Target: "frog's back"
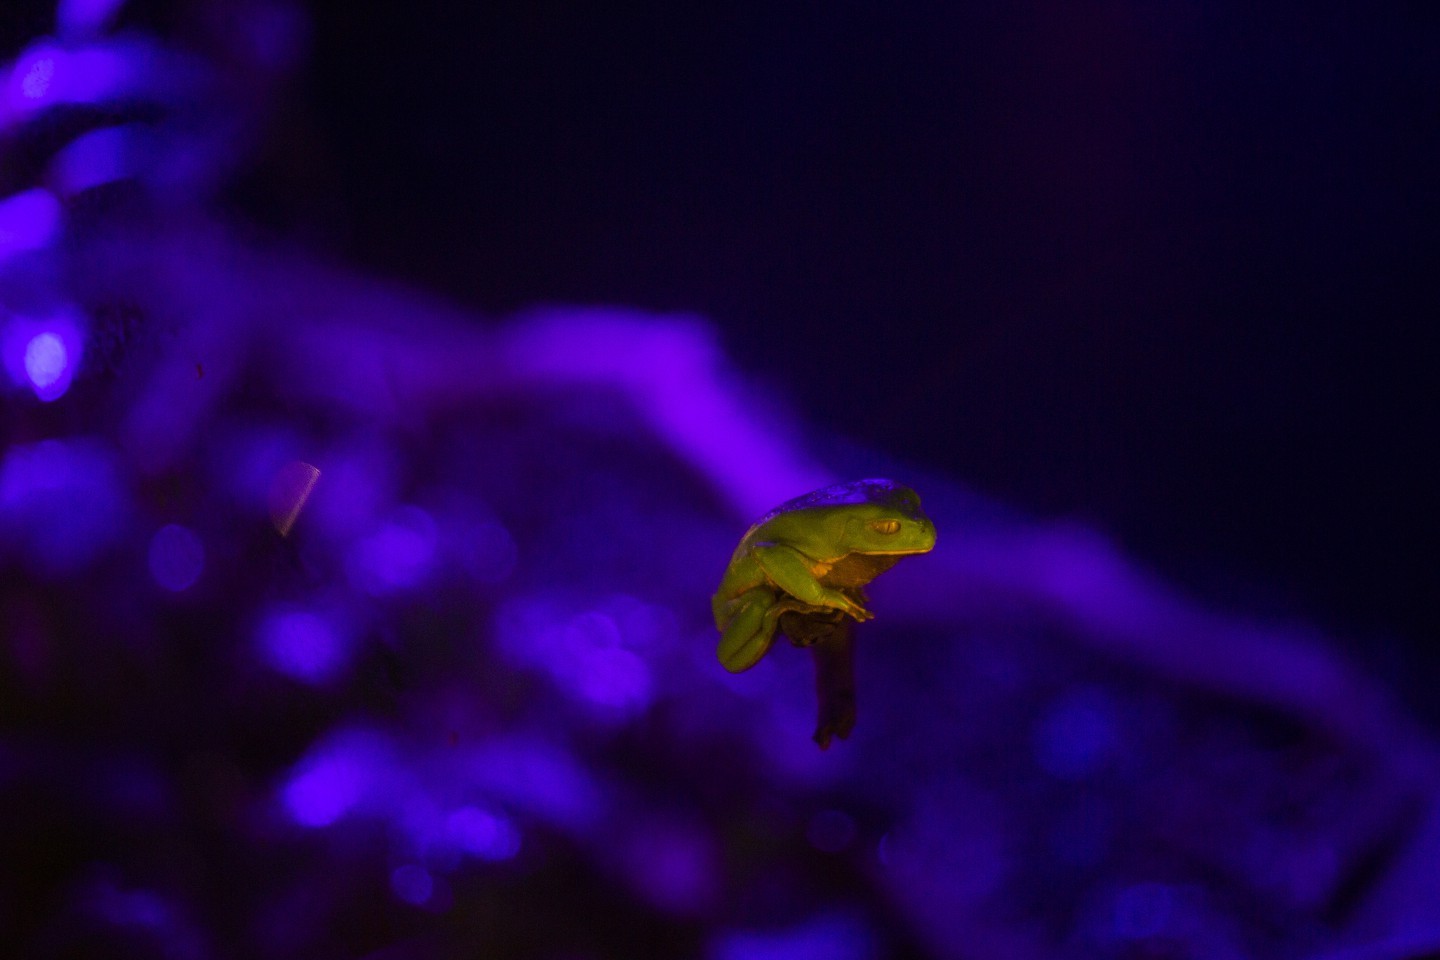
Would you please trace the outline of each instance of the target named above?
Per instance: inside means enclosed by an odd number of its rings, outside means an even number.
[[[761,532],[770,522],[781,516],[790,516],[812,510],[821,510],[850,505],[877,504],[891,507],[908,515],[919,511],[919,498],[911,489],[886,478],[869,478],[829,485],[782,503],[765,514],[749,527],[732,554],[731,564],[747,555],[759,540],[763,539]]]
[[[829,485],[785,502],[772,510],[757,521],[752,531],[780,514],[803,510],[872,503],[890,506],[903,511],[911,503],[918,507],[918,499],[912,490],[892,480],[881,478],[871,478]]]

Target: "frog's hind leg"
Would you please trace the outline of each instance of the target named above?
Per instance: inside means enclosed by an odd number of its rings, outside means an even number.
[[[774,640],[776,616],[767,615],[777,604],[775,594],[757,590],[739,601],[723,630],[716,654],[724,667],[731,672],[739,673],[755,665],[769,650]]]

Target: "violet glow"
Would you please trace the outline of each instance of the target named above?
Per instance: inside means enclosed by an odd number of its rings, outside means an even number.
[[[56,15],[57,31],[62,37],[69,38],[84,37],[102,32],[116,16],[125,0],[59,0]]]
[[[278,609],[264,616],[257,631],[257,643],[261,658],[276,671],[302,682],[319,685],[338,679],[349,662],[351,644],[347,635],[327,616],[301,609]]]
[[[55,578],[75,573],[89,565],[116,542],[126,525],[129,508],[110,449],[97,440],[79,439],[10,446],[0,464],[0,529],[7,533],[0,540],[19,552],[21,562]]]
[[[0,263],[15,255],[44,248],[50,245],[58,235],[61,224],[60,203],[51,192],[42,188],[35,188],[0,200]]]
[[[160,48],[142,40],[132,38],[94,42],[67,48],[47,39],[32,44],[10,66],[3,100],[0,104],[0,129],[27,116],[61,105],[99,103],[137,94],[152,80],[151,71],[159,60],[168,58]]]
[[[317,828],[333,825],[377,791],[383,782],[386,768],[394,763],[389,745],[382,737],[368,733],[351,732],[335,736],[321,744],[300,762],[280,792],[281,802],[292,819],[301,826]]]
[[[649,705],[654,695],[650,664],[635,648],[643,649],[651,640],[643,624],[636,626],[636,602],[626,597],[613,598],[599,607],[574,611],[560,598],[535,596],[505,607],[497,618],[495,634],[503,652],[516,664],[541,669],[565,692],[591,707],[593,713],[622,718],[636,716]],[[613,614],[621,608],[632,614],[624,631]]]
[[[4,321],[0,333],[0,347],[3,351],[5,368],[15,383],[29,388],[36,398],[47,403],[60,399],[69,390],[82,357],[84,341],[79,322],[67,311],[43,319],[14,315]]]
[[[204,548],[198,536],[188,528],[177,524],[170,524],[159,529],[151,538],[148,552],[149,570],[157,584],[169,591],[178,593],[187,589],[197,581],[204,567]]]
[[[80,136],[58,153],[51,165],[51,180],[63,194],[70,196],[104,185],[132,178],[144,169],[144,155],[150,144],[145,132],[137,126],[121,126],[98,130]]]
[[[418,588],[431,576],[435,565],[438,536],[435,522],[428,513],[417,506],[407,505],[399,508],[375,530],[354,544],[347,559],[347,567],[352,583],[370,595],[380,596]]]
[[[1049,707],[1037,724],[1034,736],[1037,762],[1050,775],[1063,780],[1079,780],[1098,772],[1118,750],[1119,719],[1112,698],[1099,688],[1082,688],[1068,692]]]
[[[391,886],[396,896],[403,901],[412,905],[421,906],[430,900],[435,888],[435,882],[429,871],[417,864],[405,864],[395,869],[391,875]]]
[[[520,828],[497,807],[502,800],[546,821],[561,822],[569,818],[551,798],[580,783],[553,764],[536,765],[540,757],[482,750],[457,757],[450,751],[431,753],[401,746],[393,738],[373,730],[356,728],[327,736],[298,762],[277,792],[281,807],[294,823],[312,829],[334,827],[351,820],[385,825],[392,835],[395,849],[435,870],[454,871],[466,857],[487,863],[514,858],[521,846]],[[582,790],[571,800],[588,795]]]
[[[827,914],[785,929],[763,932],[733,932],[716,939],[706,956],[708,960],[874,960],[877,948],[874,935],[860,919],[842,914]]]
[[[445,828],[446,836],[459,850],[483,860],[496,861],[509,859],[518,853],[520,845],[520,834],[509,819],[473,805],[466,805],[452,812],[446,820]]]
[[[1136,755],[1136,720],[1100,682],[1070,677],[1009,714],[1018,736],[971,741],[952,687],[916,693],[917,680],[892,673],[891,700],[864,707],[896,723],[828,758],[809,744],[808,677],[798,659],[734,680],[716,675],[710,626],[685,572],[707,567],[719,535],[779,502],[834,478],[777,419],[730,368],[704,322],[614,309],[549,309],[494,327],[391,286],[244,247],[217,229],[164,226],[106,253],[116,274],[147,276],[146,300],[188,319],[153,364],[112,393],[124,443],[73,437],[10,447],[0,461],[0,558],[48,578],[47,591],[93,569],[99,585],[76,579],[79,609],[109,589],[142,637],[169,598],[136,582],[183,593],[205,576],[205,553],[242,545],[241,579],[187,596],[184,617],[208,615],[220,664],[257,663],[297,684],[248,669],[197,679],[256,696],[215,701],[251,725],[300,715],[260,762],[253,740],[239,750],[204,702],[183,776],[207,802],[179,811],[238,846],[265,841],[296,862],[299,850],[365,848],[337,899],[367,885],[392,900],[439,913],[471,878],[545,871],[557,845],[658,913],[705,925],[710,960],[818,957],[863,960],[885,954],[870,915],[817,912],[815,893],[862,872],[847,890],[886,899],[911,936],[944,956],[957,931],[984,927],[1035,862],[1098,875],[1132,828],[1097,790]],[[1257,703],[1346,736],[1386,762],[1402,755],[1408,729],[1312,635],[1206,611],[1131,563],[1105,538],[1080,528],[1038,529],[1012,517],[986,527],[971,503],[954,511],[957,536],[931,566],[906,569],[880,589],[905,591],[873,635],[869,667],[915,666],[926,647],[954,646],[938,677],[949,683],[975,670],[969,646],[1003,606],[1044,623],[1090,656]],[[525,491],[490,508],[469,486],[503,479],[503,457],[465,462],[429,433],[451,416],[485,426],[496,408],[540,414],[529,456],[588,475],[545,431],[546,402],[555,392],[623,398],[642,425],[623,424],[624,466],[666,471],[713,494],[607,526],[604,509]],[[139,42],[82,44],[113,20],[116,2],[70,0],[59,11],[59,43],[33,45],[6,75],[0,129],[61,104],[194,96],[181,62]],[[1160,952],[1181,939],[1199,956],[1241,955],[1214,903],[1193,886],[1134,870],[1098,890],[1075,942],[1104,951]],[[85,133],[58,154],[46,181],[62,198],[134,175],[169,203],[186,198],[224,149],[186,143],[163,121]],[[1276,890],[1318,915],[1335,899],[1352,846],[1256,827],[1234,871],[1266,895]],[[84,356],[84,323],[61,316],[4,316],[4,361],[11,380],[44,402],[66,396]],[[38,188],[0,202],[0,268],[63,260],[88,238],[67,235],[57,194]],[[721,914],[752,880],[729,864],[734,837],[741,859],[788,847],[804,854],[779,859],[772,919],[754,928]],[[99,902],[108,923],[147,929],[176,924],[182,912],[148,880]],[[265,4],[237,45],[268,65],[297,55],[299,30],[283,8]],[[0,594],[35,650],[48,653],[64,619],[24,591]],[[663,500],[665,482],[636,468],[595,500]],[[1026,834],[1024,777],[1044,796],[1086,794]],[[175,489],[200,501],[205,533],[161,521]],[[1434,890],[1435,841],[1418,851],[1408,889]],[[870,774],[921,738],[937,746],[895,764],[890,779]],[[569,529],[536,537],[534,514],[568,513]],[[276,910],[330,921],[321,895]],[[1015,769],[981,782],[1002,760],[963,747],[1003,745]],[[75,410],[19,405],[43,425]],[[296,830],[267,831],[254,797]],[[300,940],[276,956],[341,954]],[[637,576],[628,565],[656,556],[665,573]],[[1020,676],[994,702],[1014,705],[1028,680]],[[808,857],[826,883],[797,882]],[[367,672],[388,656],[396,677]],[[43,698],[45,670],[28,670]]]
[[[48,331],[37,334],[28,341],[24,349],[23,365],[27,377],[39,395],[45,398],[69,369],[69,358],[63,340],[54,333]]]

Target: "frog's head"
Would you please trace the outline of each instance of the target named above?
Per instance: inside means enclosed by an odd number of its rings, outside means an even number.
[[[912,489],[887,481],[864,481],[867,500],[852,507],[853,513],[847,520],[847,538],[856,552],[874,555],[904,555],[926,553],[933,549],[936,541],[935,526],[922,510],[918,496]]]

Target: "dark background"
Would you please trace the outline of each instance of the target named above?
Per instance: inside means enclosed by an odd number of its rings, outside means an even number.
[[[1436,355],[1440,7],[1430,4],[1097,3],[1079,10],[1049,3],[700,5],[458,4],[311,4],[309,50],[231,200],[238,215],[496,315],[538,301],[613,303],[707,315],[742,368],[798,404],[810,421],[920,466],[937,468],[1044,518],[1078,518],[1111,532],[1135,554],[1214,603],[1313,620],[1344,634],[1424,710],[1436,653]],[[211,5],[140,3],[125,6],[125,18],[183,34]],[[48,29],[50,3],[11,8],[3,26],[17,41]]]
[[[1170,3],[867,4],[590,6],[541,2],[509,5],[390,4],[359,17],[350,7],[315,8],[312,61],[269,166],[323,171],[324,200],[308,186],[275,207],[313,210],[343,254],[497,312],[539,301],[611,302],[708,315],[741,365],[792,395],[813,421],[917,464],[937,467],[1042,516],[1090,520],[1199,593],[1246,608],[1310,617],[1348,634],[1381,665],[1416,655],[1436,664],[1435,361],[1440,8],[1430,4]]]

